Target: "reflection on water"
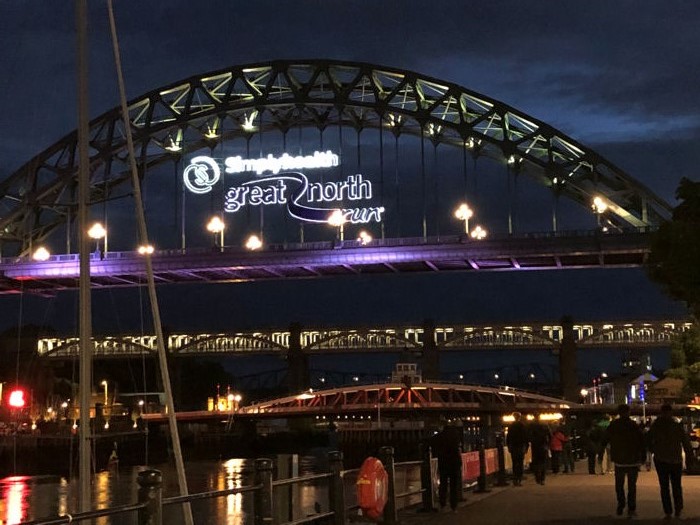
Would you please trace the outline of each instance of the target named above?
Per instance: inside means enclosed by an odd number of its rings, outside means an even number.
[[[28,505],[25,501],[26,496],[29,492],[26,483],[19,477],[11,478],[8,483],[3,485],[3,501],[7,508],[5,512],[6,521],[11,524],[20,522],[23,517],[23,510]]]
[[[69,480],[55,476],[15,476],[0,480],[0,524],[14,525],[27,521],[75,512],[78,507],[78,479]],[[252,485],[254,461],[246,459],[230,459],[217,462],[189,462],[186,466],[189,493],[196,493],[223,490]],[[237,494],[201,500],[191,503],[196,525],[204,524],[247,525],[252,522],[253,499],[251,494]],[[96,473],[93,483],[93,507],[99,509],[137,502],[137,474],[146,467],[132,467]],[[317,512],[320,507],[327,511],[326,484],[312,483],[300,487],[288,502],[295,516]],[[178,495],[177,478],[174,464],[154,466],[163,473],[163,497]],[[112,517],[101,518],[93,522],[99,525],[137,525],[135,512]],[[180,506],[171,505],[164,507],[162,522],[175,525],[182,522],[182,511]],[[312,457],[304,457],[299,461],[298,476],[318,471],[318,461]]]

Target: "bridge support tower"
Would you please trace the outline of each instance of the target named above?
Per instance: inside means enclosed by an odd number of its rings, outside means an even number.
[[[569,401],[577,402],[579,398],[576,357],[577,345],[574,337],[573,324],[573,319],[569,316],[564,316],[561,320],[563,335],[559,351],[559,360],[560,386],[563,398]]]
[[[289,347],[287,355],[288,374],[287,375],[287,388],[290,393],[298,393],[308,389],[310,386],[310,377],[309,370],[308,355],[303,352],[301,341],[301,335],[302,329],[300,323],[294,323],[290,326]]]
[[[423,380],[440,380],[440,367],[438,349],[435,340],[435,322],[431,319],[426,319],[423,323],[423,347],[421,363],[421,369]]]

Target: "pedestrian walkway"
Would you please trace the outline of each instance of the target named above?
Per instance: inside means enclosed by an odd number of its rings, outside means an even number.
[[[660,500],[658,481],[655,471],[648,472],[643,469],[639,476],[637,487],[637,517],[631,519],[624,515],[620,517],[615,515],[616,505],[613,474],[591,475],[587,473],[586,465],[581,461],[575,474],[547,474],[546,485],[537,485],[531,473],[524,481],[522,487],[489,487],[490,492],[483,494],[465,492],[465,501],[460,504],[456,513],[444,512],[429,514],[401,514],[401,525],[516,525],[525,524],[574,525],[618,523],[625,521],[646,524],[683,522],[700,525],[700,476],[683,476],[683,482],[685,506],[682,517],[665,520]]]

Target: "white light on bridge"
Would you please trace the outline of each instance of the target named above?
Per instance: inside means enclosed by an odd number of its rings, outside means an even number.
[[[140,255],[150,255],[154,253],[154,248],[153,246],[149,244],[150,245],[143,245],[139,246],[137,250]]]
[[[595,213],[600,214],[604,213],[607,209],[608,205],[600,196],[596,196],[593,200],[592,207]]]
[[[252,251],[260,249],[262,246],[262,242],[260,238],[256,235],[251,235],[247,240],[245,244],[246,248]]]
[[[213,216],[209,221],[206,226],[207,230],[212,233],[220,233],[225,229],[225,225],[222,219],[217,216]]]
[[[487,231],[479,225],[477,225],[471,233],[470,236],[474,239],[480,240],[485,238],[487,235]]]
[[[32,256],[32,258],[36,261],[45,261],[49,259],[51,255],[49,251],[49,250],[42,246],[39,246],[35,251]]]
[[[370,234],[363,230],[359,234],[358,238],[356,239],[363,245],[365,245],[372,241],[373,238]]]

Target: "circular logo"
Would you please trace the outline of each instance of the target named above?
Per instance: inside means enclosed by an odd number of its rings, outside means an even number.
[[[185,185],[192,193],[199,194],[205,194],[211,191],[212,187],[220,180],[220,169],[218,165],[212,158],[205,156],[198,156],[191,159],[189,164],[185,169],[183,173],[183,181]]]

